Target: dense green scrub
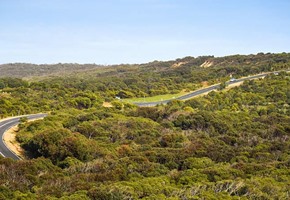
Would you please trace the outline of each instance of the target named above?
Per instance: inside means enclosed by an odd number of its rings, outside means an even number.
[[[53,110],[44,120],[22,123],[16,137],[26,152],[26,156],[33,159],[18,161],[0,158],[0,199],[152,199],[289,199],[290,175],[290,143],[289,139],[290,129],[290,75],[284,72],[276,76],[272,75],[260,80],[246,81],[242,86],[226,91],[212,92],[208,95],[184,102],[174,101],[165,106],[142,108],[119,102],[114,103],[115,107],[105,108],[100,105],[105,98],[99,90],[87,89],[95,85],[85,85],[89,82],[82,82],[59,79],[53,83],[41,82],[27,84],[24,82],[17,86],[4,89],[0,101],[2,116],[15,112],[20,108],[35,111]]]
[[[216,58],[212,56],[204,56],[195,58],[191,57],[164,62],[157,61],[145,64],[137,65],[123,65],[104,67],[97,69],[90,65],[82,66],[85,69],[91,69],[91,71],[81,71],[76,74],[75,67],[80,70],[81,66],[67,64],[63,65],[44,66],[26,65],[26,67],[14,65],[12,69],[24,77],[30,76],[32,72],[36,73],[40,71],[47,75],[41,78],[41,81],[36,81],[41,77],[30,78],[28,82],[17,78],[9,78],[1,77],[6,74],[1,72],[1,64],[0,67],[0,117],[36,112],[52,111],[72,107],[79,109],[86,109],[98,106],[103,101],[113,101],[117,95],[121,99],[139,97],[140,98],[165,94],[175,94],[182,92],[192,91],[202,87],[202,84],[211,84],[223,82],[230,79],[230,75],[236,78],[253,74],[290,68],[290,54],[285,53],[277,54],[265,54],[261,53],[256,55],[238,55]],[[52,73],[56,73],[58,69],[62,76],[58,76],[48,77]],[[211,67],[203,67],[203,63],[210,63]],[[5,75],[13,75],[12,72]]]

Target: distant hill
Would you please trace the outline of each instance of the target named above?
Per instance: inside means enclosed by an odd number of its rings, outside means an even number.
[[[272,73],[261,79],[246,81],[240,86],[225,90],[213,91],[206,95],[186,101],[173,100],[167,104],[154,107],[137,107],[124,99],[138,97],[144,100],[148,96],[163,94],[175,94],[180,91],[196,89],[202,87],[202,81],[211,84],[228,80],[231,75],[235,77],[258,73],[264,70],[276,70],[280,67],[289,68],[289,54],[265,55],[252,56],[233,56],[222,58],[205,57],[180,59],[175,61],[157,62],[140,65],[123,65],[94,69],[61,77],[34,78],[28,81],[17,78],[0,78],[0,118],[33,113],[49,113],[45,119],[27,122],[27,118],[23,117],[15,135],[17,141],[9,140],[11,144],[22,146],[24,160],[16,161],[0,156],[1,175],[0,199],[71,199],[186,199],[289,199],[290,168],[290,74],[285,72]],[[0,128],[4,129],[8,122],[2,121]],[[104,106],[103,102],[110,106]]]
[[[105,66],[93,64],[61,64],[63,63],[55,64],[50,64],[52,65],[44,64],[38,65],[34,64],[22,63],[10,63],[8,64],[4,64],[0,65],[0,77],[9,77],[26,78],[40,76],[58,76],[66,74],[70,74],[75,72],[91,70],[92,69],[96,69]]]
[[[222,68],[225,70],[233,70],[233,68],[250,67],[256,67],[260,69],[259,71],[273,69],[273,67],[278,69],[283,68],[290,63],[290,53],[281,53],[277,54],[267,53],[259,53],[255,55],[234,55],[222,57],[207,56],[191,57],[179,58],[175,60],[167,61],[156,61],[143,64],[133,64],[135,65],[125,64],[106,66],[94,64],[61,64],[63,63],[49,65],[44,63],[40,65],[23,63],[13,63],[0,65],[0,77],[11,77],[24,78],[52,76],[74,75],[77,71],[80,74],[85,75],[110,76],[116,74],[120,75],[120,74],[128,72],[139,72],[139,73],[151,71],[160,73],[165,71],[170,72],[183,71],[187,68],[198,68],[196,67],[205,68]]]

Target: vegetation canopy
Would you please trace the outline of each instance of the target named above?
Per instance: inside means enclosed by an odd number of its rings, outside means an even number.
[[[121,99],[171,94],[194,90],[206,85],[227,81],[232,77],[236,78],[268,71],[290,70],[290,54],[260,54],[254,55],[239,55],[216,58],[208,56],[194,58],[188,57],[166,62],[155,62],[139,65],[98,66],[92,65],[81,66],[77,65],[61,64],[53,66],[24,64],[9,64],[0,66],[0,117],[42,112],[50,112],[43,120],[31,121],[21,118],[16,138],[25,152],[25,160],[17,161],[7,158],[0,158],[0,199],[173,199],[289,199],[290,175],[290,74],[284,71],[268,75],[264,78],[244,82],[241,86],[226,90],[213,91],[207,95],[184,101],[172,101],[167,104],[154,107],[138,107]],[[43,69],[42,74],[32,73],[30,69]],[[14,73],[16,68],[28,73]],[[103,102],[110,102],[110,106],[103,106]],[[62,71],[62,75],[55,75],[58,70]]]

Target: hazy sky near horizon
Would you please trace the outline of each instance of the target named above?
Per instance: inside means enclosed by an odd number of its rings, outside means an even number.
[[[290,52],[290,0],[284,0],[0,0],[0,63],[26,62],[31,63],[89,63],[106,64],[141,63],[156,60],[167,60],[190,56],[210,55],[219,56],[238,54],[248,54],[262,52]]]

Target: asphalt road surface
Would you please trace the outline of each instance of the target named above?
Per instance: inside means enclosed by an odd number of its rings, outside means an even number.
[[[144,102],[138,103],[140,102],[135,102],[134,104],[141,107],[147,107],[154,106],[162,104],[166,104],[171,101],[174,100],[184,100],[189,99],[201,94],[204,94],[217,89],[220,87],[220,84],[215,84],[217,85],[209,86],[209,87],[198,90],[195,91],[180,97],[169,100],[160,101],[154,102]],[[244,82],[242,81],[248,80],[260,78],[267,76],[269,74],[275,73],[279,73],[281,71],[276,71],[278,72],[272,72],[255,75],[242,78],[238,79],[235,79],[235,81],[228,81],[227,84],[228,85],[234,84],[240,82]],[[289,72],[289,70],[286,70],[286,72]]]
[[[10,128],[18,124],[19,124],[19,122],[20,118],[25,117],[26,117],[30,120],[42,118],[48,115],[46,114],[33,114],[31,115],[19,116],[12,118],[7,119],[0,122],[0,138],[1,136],[0,145],[0,156],[4,157],[8,157],[16,160],[20,160],[20,158],[9,149],[5,144],[3,140],[3,136],[6,131]]]

